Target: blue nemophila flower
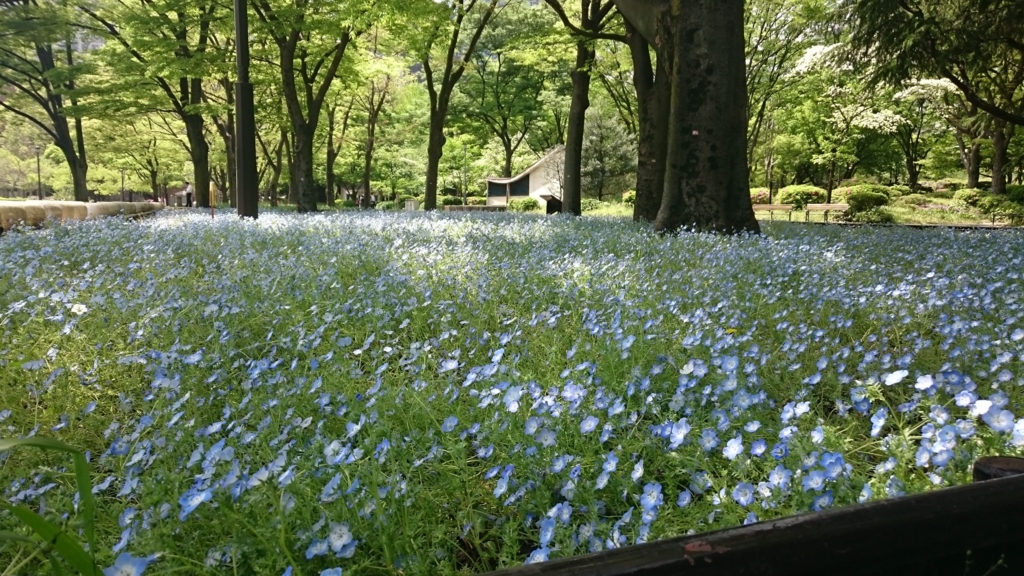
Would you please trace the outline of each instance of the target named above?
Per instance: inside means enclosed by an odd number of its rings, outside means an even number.
[[[640,459],[635,465],[631,473],[631,477],[634,482],[638,482],[643,475],[644,471],[644,459]]]
[[[1008,410],[990,409],[981,417],[995,432],[1011,432],[1014,428],[1014,414]]]
[[[741,482],[733,489],[731,496],[738,504],[745,507],[750,505],[754,500],[755,487],[749,483]]]
[[[340,555],[341,551],[349,544],[353,542],[353,536],[347,523],[340,523],[330,522],[330,529],[327,541],[331,550]]]
[[[688,506],[692,500],[692,493],[687,489],[683,489],[680,493],[677,499],[677,506],[681,508]]]
[[[872,426],[870,434],[871,437],[877,437],[880,433],[882,428],[885,423],[888,410],[884,407],[878,410],[871,418]]]
[[[336,568],[331,568],[323,570],[319,573],[319,576],[343,576],[343,571],[341,567],[334,567]]]
[[[802,483],[804,492],[812,490],[819,491],[823,489],[825,485],[826,477],[824,471],[817,469],[813,469],[802,479]]]
[[[121,553],[116,559],[113,565],[103,569],[104,576],[141,576],[149,564],[153,562],[157,559],[158,555],[152,555],[144,557],[134,557],[127,553]]]
[[[725,448],[723,450],[723,454],[728,460],[733,460],[744,452],[744,447],[742,443],[742,440],[738,435],[728,441]]]
[[[640,501],[642,509],[647,510],[662,505],[664,500],[662,493],[662,486],[658,483],[649,483],[645,485]]]
[[[326,555],[329,549],[329,545],[327,539],[318,539],[314,538],[306,551],[305,556],[308,561],[315,557]]]
[[[588,434],[592,432],[596,429],[600,422],[598,418],[594,416],[588,416],[580,423],[580,432],[584,434]]]
[[[441,429],[443,432],[448,433],[452,432],[458,424],[458,418],[455,416],[448,416],[442,424]]]
[[[547,547],[553,538],[556,525],[556,521],[552,518],[546,518],[540,522],[540,531],[539,542],[542,547]]]
[[[702,431],[701,436],[697,441],[698,445],[707,452],[709,452],[719,445],[719,439],[714,429],[706,428]]]
[[[685,438],[691,429],[686,418],[681,418],[680,420],[672,424],[669,434],[669,448],[674,450],[681,446],[685,440]]]
[[[178,520],[183,521],[201,504],[211,500],[213,495],[212,489],[199,490],[192,488],[180,497],[179,502],[181,509]]]
[[[536,549],[526,558],[525,564],[531,564],[543,562],[548,561],[550,552],[550,548],[543,547],[542,548]]]

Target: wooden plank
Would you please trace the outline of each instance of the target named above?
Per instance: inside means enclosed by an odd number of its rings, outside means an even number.
[[[678,575],[727,576],[741,575],[834,576],[897,574],[901,576],[958,576],[986,574],[1002,555],[1010,570],[995,570],[992,574],[1024,574],[1024,474],[861,505],[856,505],[743,526],[495,572],[495,576],[661,576]],[[965,569],[968,549],[971,553],[971,570]]]
[[[793,210],[793,205],[789,204],[757,204],[753,205],[753,211],[789,211]]]
[[[808,211],[844,211],[849,208],[849,204],[807,204],[805,209]]]

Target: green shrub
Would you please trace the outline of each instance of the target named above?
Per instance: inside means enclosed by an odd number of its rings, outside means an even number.
[[[945,190],[936,190],[928,195],[933,198],[944,199],[951,199],[954,197],[955,193],[951,191]]]
[[[991,190],[991,181],[979,181],[977,187],[978,190],[987,191]]]
[[[824,202],[826,191],[812,185],[795,185],[782,188],[778,194],[778,202],[782,204],[792,204],[794,208],[799,210],[805,208],[808,203],[819,203]]]
[[[888,196],[891,198],[898,198],[904,196],[909,195],[913,192],[909,186],[901,185],[895,185],[889,187],[889,192]]]
[[[467,204],[476,206],[477,205],[486,205],[488,199],[481,197],[467,197]]]
[[[341,204],[343,207],[350,208],[358,207],[358,205],[355,201],[351,200],[344,200]]]
[[[953,198],[955,204],[961,207],[977,207],[985,193],[978,189],[963,189],[954,193]]]
[[[395,201],[385,201],[381,202],[377,202],[376,209],[381,210],[397,210],[401,209],[402,205]]]
[[[849,215],[849,221],[871,224],[891,224],[896,222],[895,216],[883,207],[878,207],[861,212],[854,213]]]
[[[939,180],[931,184],[934,190],[939,190],[955,192],[965,188],[965,182],[960,180],[947,179]]]
[[[591,198],[583,198],[581,201],[581,211],[584,212],[592,211],[608,206],[608,203],[604,202]]]
[[[515,199],[511,201],[508,207],[510,211],[519,212],[527,212],[539,209],[539,204],[537,200],[533,198],[524,198],[522,199]]]
[[[1006,188],[1006,195],[1008,200],[1020,204],[1024,204],[1024,185],[1008,185]]]
[[[622,194],[622,203],[627,206],[634,206],[636,199],[636,190],[628,190]]]
[[[849,209],[852,214],[856,214],[885,206],[889,203],[889,199],[886,195],[874,192],[864,191],[850,192],[847,201]]]
[[[438,200],[438,205],[443,206],[454,206],[463,205],[462,198],[457,196],[441,196]]]
[[[770,189],[761,187],[763,188],[750,188],[750,195],[752,204],[770,204]]]
[[[929,199],[925,195],[919,194],[909,194],[899,198],[896,202],[896,204],[904,206],[922,206],[929,203]]]
[[[891,193],[890,187],[878,184],[859,184],[861,185],[852,186],[848,188],[847,198],[851,195],[857,193],[868,193],[881,194],[889,198]],[[834,197],[832,201],[836,201]]]
[[[403,205],[405,201],[410,200],[417,200],[420,198],[416,196],[408,194],[403,194],[399,195],[398,200]]]

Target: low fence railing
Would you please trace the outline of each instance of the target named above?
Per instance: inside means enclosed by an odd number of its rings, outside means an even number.
[[[805,576],[893,575],[904,576],[986,576],[1024,574],[1024,458],[982,458],[975,463],[973,484],[870,503],[789,517],[690,536],[669,539],[607,551],[494,572],[493,576],[665,576],[673,575],[727,576],[752,575]]]

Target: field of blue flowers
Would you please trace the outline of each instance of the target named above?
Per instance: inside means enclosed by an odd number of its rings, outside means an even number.
[[[351,212],[317,216],[265,215],[255,222],[179,212],[138,222],[111,220],[70,224],[0,237],[0,437],[51,436],[88,451],[98,509],[96,557],[110,574],[468,574],[968,482],[972,460],[981,455],[1024,453],[1024,233],[852,229],[770,224],[763,237],[657,236],[621,219]],[[0,454],[0,486],[7,501],[28,506],[75,532],[79,501],[69,458],[49,452],[17,450]],[[25,562],[32,545],[12,540],[0,549],[0,570],[21,561],[26,574],[48,570],[46,563]],[[0,530],[28,534],[11,516],[0,512]]]

